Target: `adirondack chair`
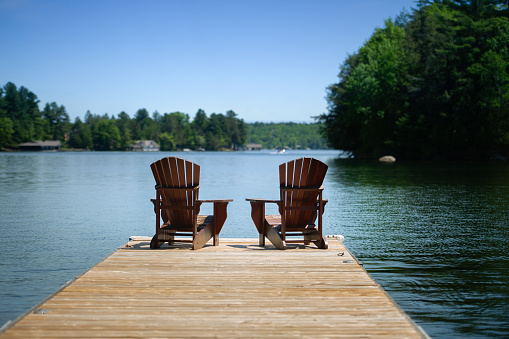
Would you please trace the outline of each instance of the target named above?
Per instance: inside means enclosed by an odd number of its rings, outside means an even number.
[[[260,246],[265,246],[265,236],[277,249],[286,249],[288,243],[302,243],[307,244],[314,243],[318,248],[327,249],[328,244],[322,233],[322,216],[327,200],[322,198],[323,182],[328,166],[319,160],[305,157],[279,165],[280,189],[280,200],[254,199],[245,199],[251,203],[251,217],[260,235],[259,242]],[[274,203],[278,205],[280,215],[265,215],[265,207],[266,203]],[[318,217],[318,224],[314,224]]]
[[[156,199],[152,199],[156,216],[156,232],[149,246],[154,249],[160,247],[165,241],[172,245],[176,242],[192,243],[192,249],[201,249],[212,237],[214,246],[219,245],[219,234],[227,217],[227,205],[233,199],[215,200],[198,200],[199,190],[200,166],[196,164],[177,157],[166,157],[150,164],[155,180]],[[213,215],[199,215],[201,203],[213,203]]]

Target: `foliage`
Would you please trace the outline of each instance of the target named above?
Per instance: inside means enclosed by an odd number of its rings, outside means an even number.
[[[39,112],[37,96],[23,87],[17,89],[15,85],[9,82],[0,91],[0,149],[14,148],[20,143],[33,140],[60,140],[65,148],[78,149],[91,149],[101,151],[126,150],[135,140],[155,140],[164,152],[185,149],[210,150],[210,151],[243,149],[247,141],[261,144],[265,148],[287,147],[296,148],[325,148],[326,144],[319,131],[319,124],[271,123],[261,123],[247,124],[231,109],[224,114],[214,112],[209,116],[201,109],[197,111],[195,117],[191,120],[188,114],[180,112],[165,113],[153,112],[152,117],[146,109],[139,109],[132,118],[125,112],[121,112],[117,116],[99,115],[87,111],[83,120],[76,118],[74,123],[69,122],[69,117],[64,106],[60,106],[54,102],[45,104],[44,109]]]
[[[36,95],[24,87],[17,88],[13,83],[9,82],[0,90],[0,129],[1,133],[0,140],[0,149],[11,147],[25,141],[44,138],[47,129],[44,124],[38,105],[39,102]]]
[[[375,157],[386,154],[392,154],[399,158],[441,159],[474,159],[487,158],[495,154],[509,156],[509,26],[507,1],[451,1],[419,1],[417,9],[411,14],[402,13],[396,21],[387,20],[384,27],[376,30],[371,37],[357,52],[346,59],[341,68],[339,82],[327,87],[328,113],[318,117],[324,125],[322,132],[334,148],[351,151],[357,156]]]
[[[69,117],[64,106],[59,106],[54,102],[50,103],[52,104],[47,103],[44,108],[42,112],[42,117],[44,122],[45,130],[45,135],[48,139],[57,140],[64,140],[70,125]]]
[[[161,114],[156,111],[151,116],[147,110],[143,108],[137,111],[132,120],[126,112],[121,112],[116,118],[105,115],[97,115],[87,112],[84,124],[78,117],[72,127],[72,133],[67,146],[74,148],[92,148],[96,150],[126,150],[135,140],[153,140],[159,143],[162,151],[170,151],[186,149],[223,150],[236,149],[242,146],[245,141],[246,135],[238,131],[245,131],[243,120],[236,118],[234,111],[229,111],[226,115],[213,113],[209,118],[202,109],[197,112],[195,119],[191,121],[188,114],[180,112],[167,113]],[[80,137],[72,135],[76,132]],[[230,125],[225,125],[227,120]]]
[[[324,149],[328,147],[326,141],[320,134],[320,124],[316,123],[309,124],[303,123],[267,123],[257,122],[252,124],[248,124],[248,143],[254,143],[261,144],[263,148],[271,149],[287,147],[294,149],[300,148],[304,149],[308,148],[315,149]]]

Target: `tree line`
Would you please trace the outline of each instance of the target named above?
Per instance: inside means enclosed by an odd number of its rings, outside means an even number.
[[[271,149],[280,148],[303,149],[325,149],[328,147],[325,139],[320,135],[320,123],[296,123],[292,122],[282,123],[270,123],[256,122],[247,125],[247,129],[249,138],[249,142],[254,143],[261,144],[266,148]]]
[[[334,148],[350,151],[357,157],[376,157],[389,154],[408,159],[485,159],[496,156],[509,156],[509,4],[507,0],[458,0],[426,1],[416,1],[417,6],[411,13],[403,12],[394,20],[387,20],[384,27],[376,29],[371,37],[357,52],[348,56],[340,68],[339,82],[331,85],[327,89],[328,112],[317,118],[323,125],[323,133]]]
[[[197,111],[193,119],[186,113],[178,112],[160,114],[156,111],[151,114],[144,108],[138,110],[132,118],[124,111],[115,116],[86,113],[83,120],[78,116],[72,124],[65,107],[54,102],[45,104],[43,110],[39,110],[39,102],[35,94],[22,86],[18,89],[13,83],[9,82],[0,90],[0,150],[15,149],[19,143],[35,140],[60,140],[66,149],[85,149],[103,151],[126,150],[135,140],[155,140],[165,152],[186,149],[215,151],[220,150],[241,150],[247,142],[260,143],[264,148],[285,147],[325,148],[325,142],[320,134],[318,124],[296,124],[292,123],[270,124],[261,123],[247,124],[232,109],[224,113],[213,113],[208,115],[201,109]]]

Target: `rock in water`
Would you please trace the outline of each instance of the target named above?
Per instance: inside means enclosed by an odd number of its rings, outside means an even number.
[[[388,156],[383,156],[378,159],[381,162],[395,162],[396,160],[397,159],[393,156],[387,155]]]

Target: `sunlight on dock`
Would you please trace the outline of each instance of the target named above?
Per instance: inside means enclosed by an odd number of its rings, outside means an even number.
[[[150,237],[133,237],[131,241],[26,314],[3,333],[1,338],[44,337],[248,337],[280,338],[291,337],[354,337],[427,338],[426,334],[404,313],[368,274],[341,242],[329,238],[329,250],[320,250],[313,246],[295,245],[283,252],[271,246],[259,247],[257,239],[221,239],[218,247],[208,244],[200,250],[192,251],[189,244],[168,247],[167,243],[157,250],[149,249]]]

